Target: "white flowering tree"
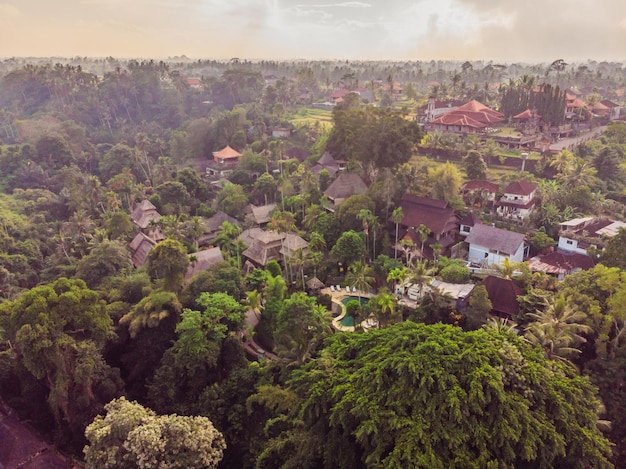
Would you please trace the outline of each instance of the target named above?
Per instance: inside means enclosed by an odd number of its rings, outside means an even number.
[[[130,402],[123,397],[112,401],[105,406],[106,415],[97,417],[86,429],[85,434],[89,443],[84,449],[86,467],[99,469],[112,468],[156,468],[160,469],[179,468],[216,468],[221,460],[226,446],[223,436],[206,417],[169,415],[158,415],[153,411],[135,402]]]

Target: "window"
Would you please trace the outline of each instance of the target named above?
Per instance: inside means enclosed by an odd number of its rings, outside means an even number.
[[[566,239],[566,244],[571,245],[575,244],[574,243],[573,241],[568,239],[567,241]]]

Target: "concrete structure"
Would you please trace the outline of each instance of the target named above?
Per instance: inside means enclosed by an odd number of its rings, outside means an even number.
[[[474,226],[470,234],[465,238],[469,246],[468,260],[473,263],[486,267],[493,265],[502,265],[507,258],[511,262],[523,262],[527,249],[524,240],[525,238],[523,234],[500,229],[492,226],[478,224]]]

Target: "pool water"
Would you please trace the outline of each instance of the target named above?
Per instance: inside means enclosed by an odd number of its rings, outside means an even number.
[[[354,325],[354,321],[353,317],[349,315],[345,315],[339,322],[345,327],[353,327]]]
[[[368,302],[370,298],[355,296],[346,296],[341,299],[341,302],[345,305],[349,303],[351,301],[359,301],[360,304],[364,304]]]
[[[352,301],[358,301],[362,305],[368,302],[369,298],[351,295],[350,296],[346,296],[341,299],[341,302],[345,305]],[[354,327],[354,318],[347,314],[339,321],[344,327]]]

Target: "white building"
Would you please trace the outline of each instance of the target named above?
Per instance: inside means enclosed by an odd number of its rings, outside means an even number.
[[[496,204],[497,208],[496,211],[499,216],[510,219],[514,221],[521,222],[525,221],[534,210],[537,202],[535,198],[537,186],[524,179],[522,179],[511,184],[504,190],[503,195]]]
[[[507,258],[511,262],[522,262],[526,254],[527,247],[526,247],[523,234],[497,228],[492,226],[477,224],[473,228],[465,240],[469,246],[468,260],[473,263],[486,267],[494,265],[502,265]]]
[[[589,217],[573,219],[560,224],[561,228],[557,249],[561,251],[577,253],[587,255],[587,249],[591,247],[598,249],[603,249],[605,245],[606,240],[615,236],[619,230],[626,227],[626,223],[607,219]]]

